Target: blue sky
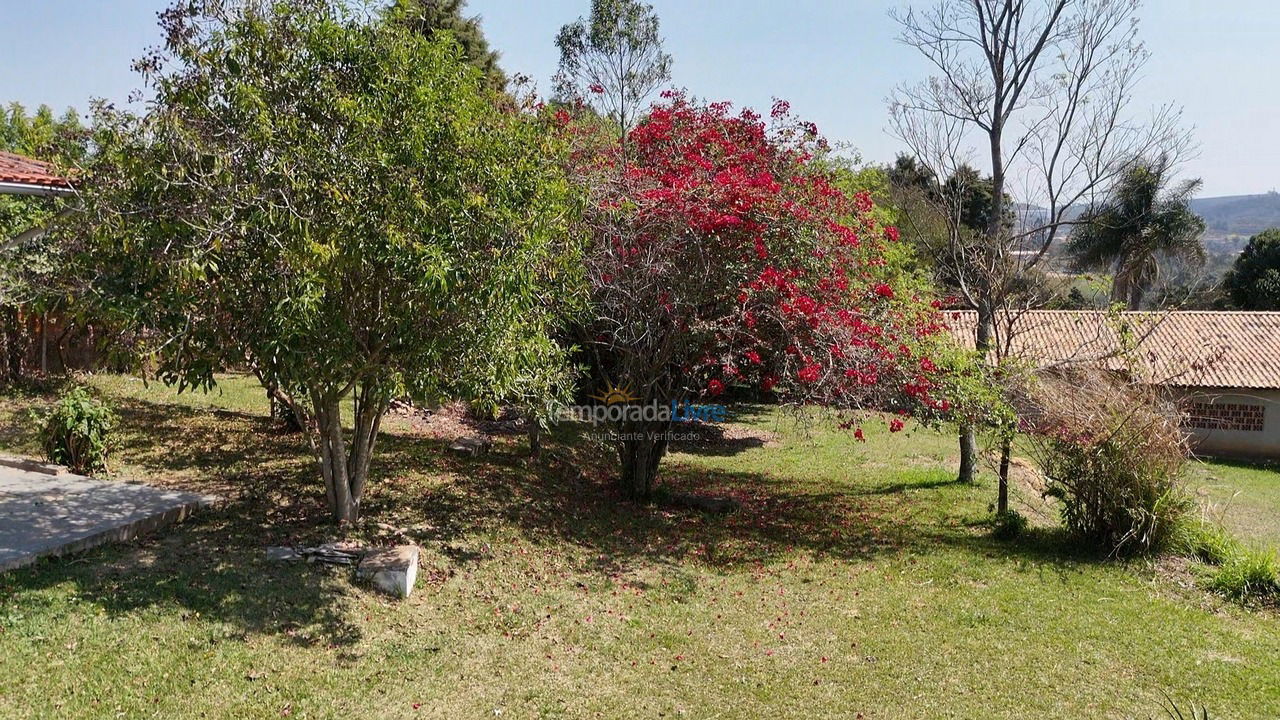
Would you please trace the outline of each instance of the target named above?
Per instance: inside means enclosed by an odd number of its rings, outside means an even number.
[[[885,132],[885,98],[896,83],[923,77],[927,70],[911,50],[895,42],[896,29],[886,10],[901,3],[877,0],[650,0],[660,15],[668,51],[674,56],[673,82],[700,96],[766,109],[774,96],[789,99],[798,116],[815,121],[831,140],[851,143],[867,161],[891,160],[899,144]],[[1153,54],[1136,100],[1143,109],[1169,101],[1180,104],[1201,148],[1198,157],[1187,164],[1186,173],[1204,178],[1204,196],[1252,193],[1280,189],[1280,134],[1273,129],[1280,117],[1280,13],[1272,0],[1149,0],[1142,12],[1142,37]],[[154,14],[167,0],[0,0],[0,101],[84,108],[92,96],[123,102],[139,82],[128,66],[141,49],[158,41]],[[560,26],[586,12],[590,0],[470,0],[470,12],[482,15],[490,44],[502,51],[505,70],[530,74],[546,91],[558,57],[552,39]]]

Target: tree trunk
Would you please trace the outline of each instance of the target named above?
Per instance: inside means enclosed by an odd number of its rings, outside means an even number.
[[[960,464],[957,482],[972,483],[976,481],[978,456],[976,430],[970,424],[960,427],[959,443],[960,449]],[[985,362],[985,355],[991,347],[994,322],[993,313],[988,309],[979,307],[975,342],[975,346]]]
[[[18,382],[22,376],[23,357],[26,349],[23,340],[20,310],[15,306],[7,306],[3,310],[4,337],[6,349],[6,365],[7,377],[10,382]]]
[[[1129,259],[1126,255],[1119,261],[1113,281],[1111,297],[1111,303],[1123,303],[1126,309],[1132,311],[1140,310],[1150,280],[1150,272],[1143,272],[1143,265],[1137,261]]]
[[[271,419],[281,424],[287,433],[297,433],[303,430],[302,421],[292,402],[274,383],[264,383],[266,387],[266,392],[269,402],[269,411]]]
[[[660,462],[667,449],[671,423],[649,422],[622,423],[619,432],[618,449],[621,468],[620,487],[624,495],[631,500],[643,502],[651,499]]]
[[[40,323],[40,354],[41,374],[47,376],[48,374],[48,335],[47,331],[48,317],[48,312],[41,314]]]
[[[1141,309],[1142,302],[1145,296],[1146,289],[1141,282],[1133,282],[1130,287],[1127,300],[1127,310],[1136,311]]]
[[[315,414],[312,430],[317,459],[325,485],[327,497],[335,522],[344,527],[351,525],[359,519],[360,506],[382,414],[386,411],[388,403],[383,395],[363,386],[357,392],[350,443],[342,428],[341,397],[323,396],[313,393],[312,398]]]
[[[1002,514],[1008,511],[1009,507],[1008,495],[1009,485],[1009,473],[1011,457],[1011,438],[1002,439],[999,472],[999,482],[997,502],[997,513]]]
[[[991,213],[986,230],[986,241],[991,252],[998,255],[1003,252],[1004,199],[1003,186],[1005,182],[1002,147],[1003,124],[999,112],[993,114],[997,119],[988,133],[992,172],[991,177]],[[988,279],[987,286],[978,288],[975,348],[980,356],[980,361],[986,363],[994,332],[994,312],[999,299],[997,295],[1003,289],[992,286],[992,279]],[[960,448],[960,465],[957,482],[972,483],[976,481],[978,455],[976,431],[974,427],[966,425],[961,428],[959,440]]]
[[[960,428],[959,442],[960,452],[960,463],[957,480],[958,482],[969,483],[975,482],[977,470],[977,445],[976,430],[971,426],[967,425]]]
[[[1122,261],[1118,267],[1113,278],[1112,290],[1110,298],[1110,303],[1124,303],[1130,310],[1132,281],[1128,270]]]
[[[75,327],[72,323],[68,322],[63,329],[54,342],[54,355],[60,373],[65,374],[68,372],[67,360],[63,350],[66,340],[70,335]]]
[[[1005,206],[1004,188],[1005,176],[1002,139],[1005,118],[1002,93],[998,93],[996,98],[997,106],[992,114],[993,119],[988,135],[991,164],[991,213],[986,230],[986,240],[995,256],[994,268],[1004,268],[1007,260],[1005,256],[1006,246],[1003,235],[1005,228],[1004,216]],[[981,289],[977,312],[978,327],[976,333],[975,346],[984,364],[993,342],[996,309],[1005,298],[1007,286],[995,283],[1003,282],[1003,278],[990,278],[987,287]],[[972,483],[976,476],[977,452],[975,432],[969,427],[968,438],[962,436],[962,443],[967,443],[962,450],[962,472],[963,468],[963,452],[971,453],[970,477],[961,479]],[[1004,86],[1002,77],[997,85]],[[997,275],[1005,269],[996,269]],[[1001,493],[1004,487],[1002,474]]]
[[[531,418],[527,419],[529,424],[527,432],[530,457],[535,458],[539,458],[541,453],[541,428],[537,422]]]

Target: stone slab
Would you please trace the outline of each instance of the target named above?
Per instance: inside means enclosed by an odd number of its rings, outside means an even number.
[[[214,496],[162,489],[140,484],[99,480],[64,472],[57,474],[0,463],[0,572],[31,564],[41,557],[61,555],[94,547],[108,542],[128,540],[138,535],[186,518],[195,510],[220,501]]]

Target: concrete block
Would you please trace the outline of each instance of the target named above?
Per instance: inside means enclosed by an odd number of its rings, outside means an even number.
[[[417,545],[401,545],[395,547],[373,550],[366,553],[357,567],[357,577],[386,593],[401,598],[408,598],[416,581],[420,550]]]

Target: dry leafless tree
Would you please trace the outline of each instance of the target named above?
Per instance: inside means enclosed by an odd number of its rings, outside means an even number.
[[[937,261],[944,266],[963,302],[978,313],[976,345],[981,350],[995,350],[998,321],[1012,328],[1020,313],[1045,301],[1038,278],[1051,245],[1068,231],[1082,211],[1096,203],[1135,160],[1159,152],[1182,158],[1192,147],[1178,108],[1163,105],[1141,120],[1133,110],[1133,91],[1148,54],[1137,38],[1139,0],[942,0],[928,9],[911,8],[892,13],[901,26],[900,41],[919,51],[933,67],[933,74],[921,82],[900,86],[890,99],[891,128],[937,183],[932,194],[946,222],[949,240]],[[973,232],[961,224],[960,206],[968,189],[946,181],[967,165],[988,170],[993,205],[985,232]],[[976,439],[970,427],[961,436],[961,480],[972,480],[977,458]]]

